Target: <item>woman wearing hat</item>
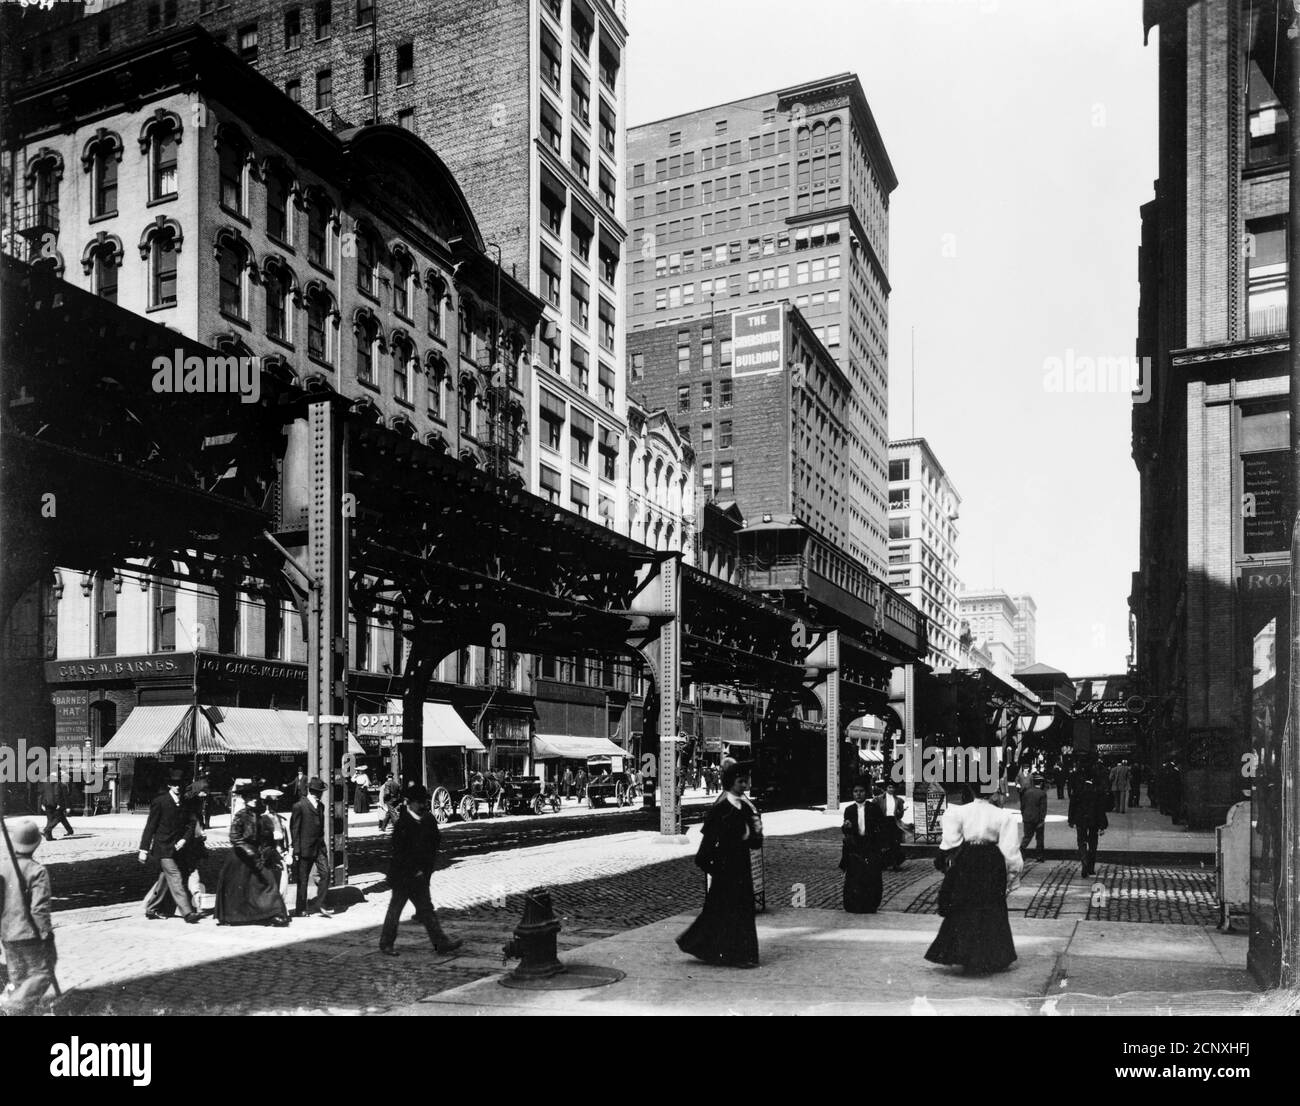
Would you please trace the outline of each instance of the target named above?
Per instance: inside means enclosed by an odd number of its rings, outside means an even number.
[[[710,876],[703,911],[690,928],[677,939],[679,949],[707,963],[741,967],[757,967],[759,960],[750,851],[762,846],[762,825],[756,809],[744,795],[750,784],[749,766],[728,760],[722,770],[723,793],[706,815],[696,864]]]
[[[265,924],[284,926],[289,924],[288,912],[279,889],[280,868],[272,830],[262,819],[261,786],[255,782],[246,785],[239,791],[245,805],[232,817],[230,832],[232,851],[221,872],[216,893],[216,919],[222,925]]]
[[[1010,884],[1024,867],[1020,852],[1020,831],[1018,820],[966,786],[961,796],[967,800],[961,805],[950,805],[942,820],[943,835],[936,865],[946,872],[938,900],[944,922],[924,958],[936,963],[962,966],[969,974],[984,974],[1004,970],[1017,959],[1008,918],[1006,898]]]

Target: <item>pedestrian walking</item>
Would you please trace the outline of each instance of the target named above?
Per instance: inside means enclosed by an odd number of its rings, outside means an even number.
[[[904,802],[897,794],[897,785],[891,783],[887,786],[881,781],[873,785],[876,792],[874,802],[882,814],[884,822],[882,865],[894,871],[901,871],[905,860],[902,848],[904,837],[903,824]]]
[[[844,872],[843,903],[845,911],[852,913],[876,913],[883,897],[882,852],[887,847],[889,830],[888,821],[879,804],[868,799],[868,780],[862,776],[853,785],[853,802],[846,807],[841,828],[843,841],[839,868]]]
[[[219,925],[269,924],[286,927],[289,923],[288,911],[279,890],[281,864],[271,831],[261,818],[263,804],[260,785],[255,782],[246,785],[240,790],[245,804],[232,818],[230,829],[231,853],[222,869],[216,889],[216,917]]]
[[[1053,776],[1058,800],[1064,800],[1065,796],[1066,774],[1063,764],[1058,763],[1053,770]]]
[[[707,963],[741,967],[758,967],[759,959],[750,851],[762,846],[762,824],[754,805],[744,796],[750,785],[749,766],[728,760],[721,773],[723,794],[710,808],[704,820],[701,844],[694,862],[710,877],[703,910],[695,922],[676,940],[679,949]]]
[[[67,817],[69,790],[62,773],[58,773],[55,779],[42,784],[42,804],[46,819],[43,835],[46,841],[54,841],[53,830],[60,825],[65,829],[65,837],[72,836],[75,832]]]
[[[1112,786],[1114,794],[1114,804],[1113,809],[1120,813],[1127,813],[1128,807],[1130,787],[1130,770],[1127,760],[1121,760],[1114,768],[1112,778]]]
[[[950,804],[942,819],[943,833],[936,865],[946,873],[939,893],[939,912],[944,917],[938,934],[924,956],[928,961],[946,965],[960,965],[968,974],[984,974],[1004,970],[1017,959],[1008,918],[1006,898],[1010,885],[1017,879],[1024,864],[1019,851],[1020,834],[1013,817],[966,788],[959,796],[966,800],[960,805]]]
[[[54,975],[57,953],[51,915],[51,890],[47,870],[33,857],[44,836],[34,821],[22,821],[11,831],[5,828],[6,847],[0,854],[0,944],[3,948],[8,975],[8,985],[0,994],[0,1012],[16,1015],[31,1013],[50,989],[58,990]]]
[[[308,776],[305,770],[300,768],[295,779],[286,790],[291,805],[307,797]]]
[[[1094,766],[1088,770],[1081,770],[1077,775],[1077,786],[1072,786],[1067,825],[1076,829],[1076,836],[1081,862],[1081,876],[1087,878],[1094,876],[1099,835],[1104,835],[1109,824],[1105,808],[1108,800],[1108,776],[1103,768]]]
[[[394,828],[388,877],[391,895],[380,936],[379,951],[387,956],[398,956],[395,945],[401,913],[408,901],[415,906],[417,919],[422,923],[436,952],[449,953],[461,947],[464,941],[449,936],[443,929],[431,900],[430,883],[440,844],[440,831],[429,809],[429,792],[421,785],[415,784],[410,787]]]
[[[561,793],[567,799],[572,799],[574,796],[574,786],[575,778],[571,766],[566,765],[561,780]]]
[[[200,898],[206,892],[199,869],[202,862],[208,857],[206,842],[208,781],[200,776],[187,787],[181,804],[184,827],[180,840],[184,845],[175,851],[174,857],[196,913],[201,913]]]
[[[1129,803],[1135,810],[1141,806],[1140,793],[1142,773],[1142,764],[1134,763],[1130,768],[1129,793]]]
[[[401,788],[393,775],[390,771],[387,775],[380,794],[380,803],[383,809],[379,819],[378,827],[381,832],[395,824],[398,814],[398,809],[401,796]]]
[[[1034,776],[1021,796],[1020,805],[1023,827],[1021,849],[1026,850],[1031,840],[1036,840],[1038,860],[1045,860],[1045,825],[1047,810],[1048,797],[1041,778]]]
[[[291,812],[289,835],[297,886],[294,917],[305,917],[308,913],[309,882],[313,871],[317,878],[316,912],[323,917],[332,917],[333,912],[326,907],[326,895],[330,882],[326,836],[326,813],[321,797],[324,791],[324,783],[314,776],[309,782],[307,796],[295,804]]]
[[[186,877],[182,873],[177,854],[189,846],[189,822],[181,800],[181,786],[183,775],[180,770],[171,770],[167,789],[152,801],[138,850],[138,860],[142,865],[152,857],[159,862],[160,874],[144,901],[145,918],[159,920],[179,910],[186,923],[193,924],[199,922],[199,915],[192,905],[186,886]]]

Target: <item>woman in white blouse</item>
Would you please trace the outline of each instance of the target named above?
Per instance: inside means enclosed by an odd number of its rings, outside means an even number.
[[[942,820],[943,835],[936,865],[946,872],[938,903],[944,919],[937,937],[925,955],[927,960],[944,965],[961,965],[969,974],[983,974],[1007,969],[1016,958],[1005,901],[1008,889],[1017,881],[1023,866],[1020,850],[1020,824],[1016,817],[966,789],[964,805],[950,805]]]

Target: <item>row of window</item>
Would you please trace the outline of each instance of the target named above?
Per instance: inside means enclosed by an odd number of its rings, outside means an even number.
[[[842,141],[843,124],[837,116],[827,121],[818,120],[810,126],[798,126],[796,134],[796,152],[801,154],[816,153],[826,150],[838,151]],[[745,158],[746,147],[740,138],[705,147],[700,151],[699,170],[705,170],[741,163]],[[787,129],[748,136],[747,152],[749,160],[790,152],[790,133]],[[691,174],[697,170],[694,150],[656,158],[654,180],[658,181]],[[637,187],[646,183],[646,163],[636,163],[632,169],[632,184]],[[775,124],[775,109],[764,109],[764,125]],[[670,148],[680,144],[681,132],[669,132],[668,143]],[[715,134],[726,134],[727,120],[720,120],[715,123]]]
[[[740,263],[743,258],[753,259],[788,252],[792,243],[796,252],[840,242],[841,226],[839,220],[797,228],[792,235],[785,231],[772,234],[701,247],[698,254],[699,269],[706,269]],[[696,250],[689,249],[657,255],[654,259],[654,276],[659,277],[692,272],[696,266]],[[655,234],[638,229],[641,253],[646,257],[655,250],[657,242]],[[633,263],[632,280],[635,284],[647,278],[647,260]]]
[[[572,7],[570,31],[570,38],[574,51],[574,56],[580,58],[584,65],[588,64],[594,31],[594,13],[575,2]],[[599,43],[598,60],[599,79],[611,92],[615,91],[618,72],[620,67],[620,56],[616,47],[602,36]],[[544,57],[548,54],[558,58],[561,52],[556,35],[563,25],[562,0],[545,0],[542,10],[556,22],[554,33],[544,20],[541,29]]]
[[[692,409],[692,395],[695,385],[689,384],[678,385],[677,394],[678,399],[677,406],[678,413],[689,413]],[[718,382],[718,406],[725,409],[733,406],[733,380],[723,379]],[[713,381],[703,381],[698,385],[700,393],[700,411],[707,411],[713,408]]]

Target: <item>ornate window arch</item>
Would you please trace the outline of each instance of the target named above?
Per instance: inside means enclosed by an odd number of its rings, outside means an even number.
[[[378,319],[370,308],[362,306],[356,309],[353,316],[353,331],[355,338],[356,359],[355,364],[356,377],[361,382],[374,385],[376,376],[376,352],[382,352],[387,348],[383,329]]]
[[[222,313],[244,319],[248,318],[248,283],[260,283],[260,273],[253,249],[238,231],[226,226],[218,228],[214,238],[214,255],[219,264],[220,308]]]
[[[403,413],[399,413],[390,418],[390,428],[409,440],[417,440],[417,429],[409,417]]]
[[[334,332],[339,326],[341,314],[334,295],[324,282],[315,279],[308,282],[302,290],[302,301],[307,311],[308,345],[309,356],[321,362],[333,363]]]
[[[27,160],[24,175],[25,186],[28,192],[37,188],[38,178],[46,175],[55,187],[62,180],[64,173],[64,161],[61,153],[48,147],[42,147]]]
[[[264,291],[267,335],[282,341],[293,342],[293,315],[291,307],[302,303],[302,293],[295,273],[284,257],[276,253],[265,259],[262,265],[261,281]]]
[[[339,225],[338,207],[325,189],[319,185],[313,185],[301,190],[301,198],[307,214],[307,248],[309,261],[333,272],[333,252],[330,241],[337,233]]]
[[[149,307],[173,306],[177,300],[177,257],[182,249],[183,233],[178,221],[159,214],[142,232],[138,245],[141,258],[149,263]]]
[[[278,155],[270,155],[263,159],[260,165],[260,176],[265,186],[266,208],[266,230],[270,237],[281,242],[292,243],[294,234],[294,208],[302,209],[301,189],[294,170],[287,160]]]
[[[39,249],[31,261],[32,268],[41,267],[47,268],[61,279],[64,275],[66,267],[62,253],[56,249],[49,253]]]
[[[178,161],[176,149],[182,141],[183,127],[180,117],[177,113],[158,108],[141,126],[138,140],[141,153],[149,157],[149,200],[160,200],[177,194],[178,184]]]
[[[248,182],[250,175],[256,178],[259,174],[251,143],[240,127],[228,122],[222,122],[215,128],[213,140],[219,159],[219,198],[222,208],[242,218],[248,218]]]
[[[91,202],[92,219],[117,213],[117,199],[118,165],[122,160],[124,148],[120,135],[101,126],[84,145],[81,160],[84,172],[91,176]]]
[[[119,237],[100,230],[84,250],[81,259],[83,272],[92,278],[92,290],[95,294],[112,302],[117,303],[118,274],[124,257],[124,249]]]
[[[395,240],[389,243],[388,249],[392,270],[393,309],[399,315],[408,319],[413,318],[413,305],[417,268],[415,259],[410,249],[401,241]]]
[[[382,239],[372,223],[363,217],[355,220],[352,233],[357,275],[356,280],[358,289],[367,294],[377,298],[379,293],[380,268],[382,249]]]
[[[408,333],[404,328],[395,328],[389,335],[389,348],[391,352],[393,373],[393,389],[395,398],[407,403],[412,402],[411,376],[419,369],[420,364],[414,342]]]

